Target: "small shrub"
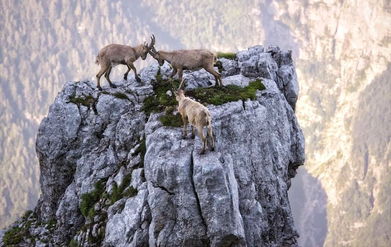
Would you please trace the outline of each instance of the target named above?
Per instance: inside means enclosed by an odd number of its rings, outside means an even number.
[[[26,230],[20,227],[16,226],[5,232],[5,233],[3,237],[3,241],[5,245],[15,245],[20,243],[23,239],[26,233]]]
[[[118,186],[115,184],[113,185],[113,189],[111,194],[110,196],[110,200],[111,204],[115,204],[114,203],[122,198],[127,197],[131,197],[136,195],[137,194],[137,190],[131,186],[129,187],[131,180],[131,173],[127,175],[126,175],[123,180],[120,186]]]
[[[92,214],[94,214],[93,212],[89,212],[89,211],[94,209],[93,208],[96,202],[98,202],[102,195],[105,189],[105,180],[99,180],[95,185],[95,186],[94,190],[88,193],[81,195],[81,198],[80,209],[83,216],[87,217]]]
[[[224,58],[233,60],[236,59],[236,53],[228,52],[218,52],[217,54],[217,58]]]
[[[136,189],[132,186],[128,187],[123,193],[123,196],[126,197],[133,197],[137,195],[138,191],[137,189]]]

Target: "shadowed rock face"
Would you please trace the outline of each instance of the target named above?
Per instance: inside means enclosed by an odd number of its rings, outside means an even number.
[[[106,88],[102,91],[97,91],[93,82],[67,82],[39,127],[36,146],[41,168],[41,183],[42,195],[34,213],[13,225],[21,228],[26,221],[32,221],[27,230],[36,240],[36,245],[51,246],[67,244],[71,240],[85,246],[296,246],[298,236],[294,226],[287,194],[291,178],[295,176],[297,167],[304,163],[304,138],[293,111],[299,91],[290,53],[274,48],[266,50],[260,45],[238,53],[238,61],[221,60],[224,71],[223,84],[234,84],[244,86],[256,79],[261,79],[267,89],[257,92],[255,100],[230,102],[219,106],[208,105],[213,121],[213,129],[216,141],[216,150],[200,156],[201,143],[199,139],[182,139],[181,128],[164,127],[159,119],[160,113],[145,114],[142,110],[142,103],[145,97],[153,94],[151,83],[157,75],[158,67],[153,65],[144,69],[140,74],[144,85],[139,85],[134,81],[118,83],[116,89]],[[204,87],[214,83],[214,79],[205,70],[187,73],[185,77],[187,88]],[[159,69],[164,80],[171,73],[167,65]],[[24,237],[22,243],[32,243],[30,237]],[[39,222],[52,222],[56,223],[50,227]]]

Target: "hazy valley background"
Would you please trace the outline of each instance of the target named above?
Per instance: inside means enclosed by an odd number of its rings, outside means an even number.
[[[274,45],[293,50],[301,90],[296,112],[306,137],[307,162],[293,181],[290,196],[296,224],[301,236],[300,240],[301,246],[389,246],[391,242],[391,129],[391,1],[320,0],[280,1],[275,0],[253,1],[214,1],[210,0],[184,1],[149,1],[69,1],[59,0],[45,1],[31,0],[21,1],[1,0],[0,5],[0,99],[0,228],[5,227],[26,210],[34,206],[39,196],[39,167],[35,152],[35,138],[38,126],[65,81],[94,79],[99,68],[94,63],[98,49],[109,43],[136,44],[144,42],[153,32],[157,38],[156,49],[206,48],[216,51],[237,51],[257,44]],[[117,67],[114,76],[119,82],[125,68]],[[143,62],[137,62],[136,67],[140,69],[153,61],[149,58]]]

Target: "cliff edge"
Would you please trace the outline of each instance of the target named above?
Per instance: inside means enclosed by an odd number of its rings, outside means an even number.
[[[214,104],[207,105],[212,115],[216,147],[216,151],[198,155],[202,142],[197,138],[182,139],[174,104],[174,97],[170,89],[175,82],[167,79],[170,72],[169,66],[159,67],[155,64],[143,69],[141,73],[142,84],[138,84],[134,79],[116,83],[118,88],[103,87],[103,91],[98,91],[94,82],[67,82],[50,107],[48,116],[41,122],[36,143],[36,148],[41,170],[40,180],[42,193],[37,207],[11,226],[3,236],[1,245],[36,246],[272,246],[297,246],[297,233],[294,226],[287,194],[291,178],[295,176],[297,167],[304,163],[304,138],[294,112],[298,94],[298,84],[291,54],[274,47],[265,49],[261,46],[254,46],[231,57],[219,59],[219,69],[222,73],[224,85],[229,85]],[[214,95],[206,88],[214,84],[214,78],[203,70],[184,74],[188,93],[201,100],[203,95]],[[224,92],[235,94],[224,98]]]

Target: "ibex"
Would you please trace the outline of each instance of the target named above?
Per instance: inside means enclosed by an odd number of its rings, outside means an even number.
[[[157,60],[160,66],[164,65],[164,61],[169,62],[173,68],[172,72],[171,77],[173,77],[178,73],[179,80],[181,81],[179,88],[182,88],[183,81],[182,78],[183,74],[183,70],[190,70],[195,71],[203,68],[210,73],[215,77],[216,82],[215,86],[222,86],[221,75],[214,70],[214,65],[216,61],[216,57],[213,53],[209,51],[204,49],[184,50],[178,50],[169,52],[161,50],[157,51],[152,44],[150,51],[149,49],[149,54]],[[155,38],[152,34],[153,45],[155,42]]]
[[[115,44],[111,44],[106,46],[100,50],[96,59],[96,64],[100,64],[101,68],[97,75],[97,86],[101,91],[100,80],[101,76],[104,74],[111,87],[116,88],[115,84],[112,83],[109,77],[113,67],[119,64],[126,65],[128,69],[124,75],[124,80],[127,80],[127,76],[131,68],[134,71],[135,77],[138,82],[142,81],[141,80],[133,63],[140,57],[145,60],[150,49],[154,44],[151,39],[151,44],[144,42],[144,44],[133,47],[127,45]]]
[[[194,127],[196,127],[199,136],[203,143],[203,148],[200,154],[204,154],[205,152],[207,141],[211,146],[211,150],[214,151],[215,146],[211,123],[211,116],[209,110],[203,105],[193,100],[188,97],[186,97],[183,90],[179,89],[175,94],[177,100],[179,104],[178,106],[178,110],[181,115],[182,120],[184,125],[183,126],[183,137],[186,138],[187,136],[187,127],[188,121],[191,125],[192,129],[192,138],[196,137],[195,136],[194,131]],[[207,127],[207,132],[204,137],[204,127]],[[208,136],[211,139],[208,142]]]

